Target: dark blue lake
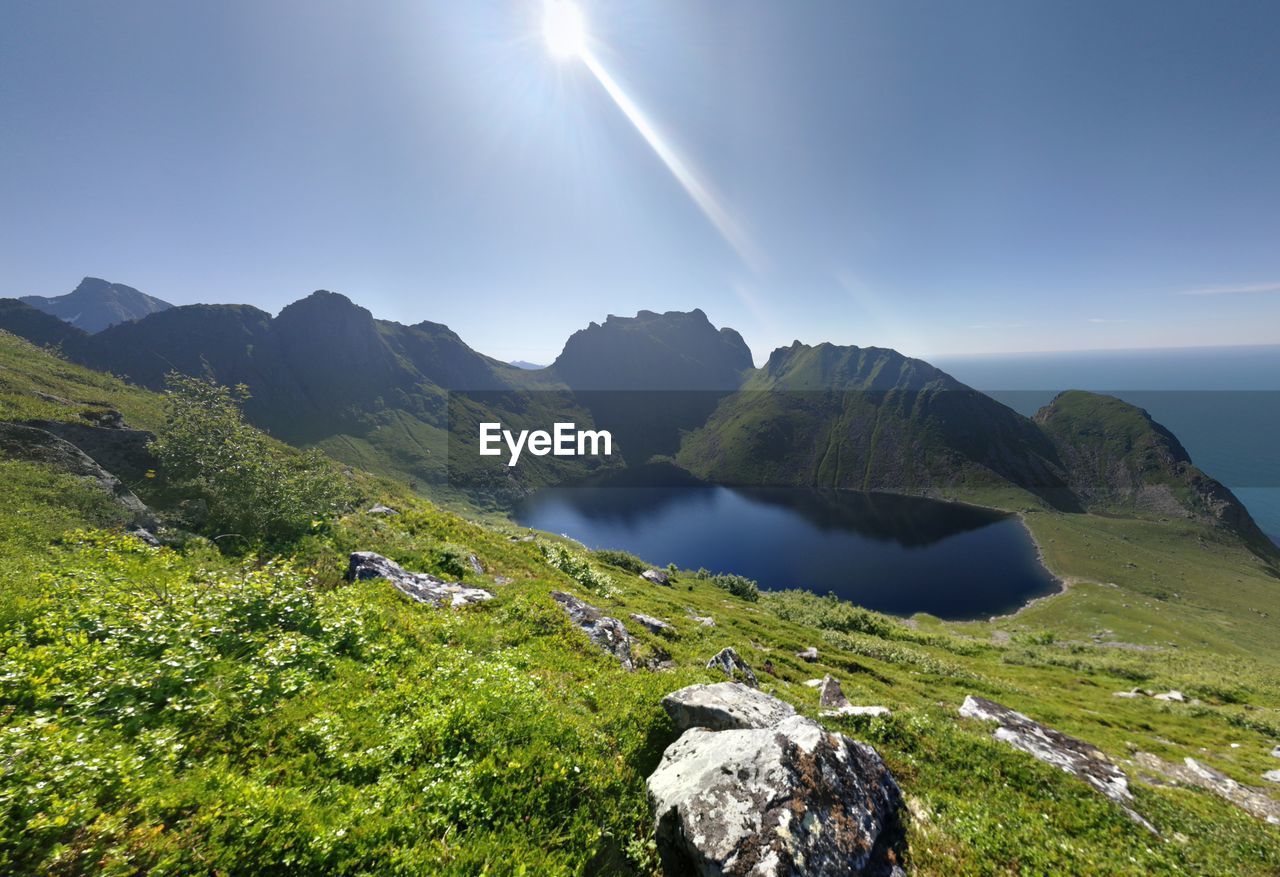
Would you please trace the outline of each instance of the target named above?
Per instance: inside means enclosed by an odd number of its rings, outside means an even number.
[[[947,619],[973,619],[1012,611],[1031,599],[1058,591],[1058,582],[1040,565],[1031,537],[1016,518],[972,507],[896,495],[786,488],[741,489],[704,486],[636,487],[549,488],[536,493],[515,510],[516,519],[526,526],[570,536],[591,548],[625,549],[655,564],[737,573],[756,580],[766,589],[803,588],[822,595],[830,592],[868,608],[898,615],[926,612]]]

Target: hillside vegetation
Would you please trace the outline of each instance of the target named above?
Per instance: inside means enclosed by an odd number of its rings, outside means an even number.
[[[35,464],[0,459],[0,810],[0,871],[7,873],[655,874],[658,864],[643,782],[675,735],[659,699],[681,685],[724,678],[704,665],[722,647],[733,646],[757,671],[762,688],[817,716],[817,693],[803,682],[830,673],[855,703],[887,705],[892,715],[821,720],[875,746],[898,778],[908,800],[907,864],[917,874],[1271,874],[1280,869],[1280,831],[1204,791],[1143,784],[1129,760],[1138,749],[1174,762],[1190,756],[1250,785],[1277,763],[1269,753],[1280,739],[1280,643],[1274,634],[1280,584],[1266,564],[1224,531],[1189,517],[1163,521],[1028,510],[1024,517],[1052,569],[1071,583],[1068,592],[992,622],[951,624],[920,616],[907,623],[799,591],[772,593],[689,571],[676,571],[667,587],[641,579],[636,570],[667,559],[587,552],[567,540],[460,518],[394,484],[350,473],[351,504],[289,541],[251,547],[190,534],[157,548],[124,533],[120,509],[93,485]],[[81,420],[83,411],[121,410],[132,425],[162,429],[163,399],[77,367],[0,332],[0,420]],[[1097,745],[1129,772],[1138,808],[1161,832],[1153,836],[1080,781],[993,740],[989,726],[956,718],[956,708],[968,693],[989,697]],[[411,603],[381,580],[347,583],[342,574],[353,550],[374,550],[413,569],[493,590],[495,599],[457,611]],[[635,673],[595,647],[549,597],[567,590],[626,623],[637,641]],[[1113,696],[1134,687],[1184,692],[1186,703]],[[671,622],[674,636],[655,636],[629,618],[641,612]],[[820,653],[812,665],[794,655],[811,645]],[[400,514],[368,513],[381,500]],[[662,658],[674,669],[644,669]]]

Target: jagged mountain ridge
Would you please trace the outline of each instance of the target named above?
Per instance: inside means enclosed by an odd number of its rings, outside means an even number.
[[[172,304],[128,286],[93,277],[85,277],[71,293],[56,297],[24,296],[20,301],[64,321],[88,333],[94,333],[117,324],[134,320],[172,308]]]
[[[774,351],[762,368],[752,368],[750,350],[734,330],[715,327],[701,310],[610,317],[572,335],[552,366],[526,370],[480,354],[444,325],[425,321],[411,326],[379,319],[338,293],[319,291],[284,308],[276,317],[249,305],[192,305],[169,309],[89,335],[73,329],[61,334],[24,305],[0,306],[0,326],[43,343],[60,343],[68,358],[152,388],[161,387],[168,371],[211,376],[223,384],[248,384],[253,395],[245,409],[253,422],[289,442],[319,446],[339,459],[414,483],[439,484],[458,474],[480,420],[520,421],[543,428],[560,418],[614,430],[623,462],[632,468],[656,457],[669,458],[704,480],[731,484],[820,486],[945,496],[999,484],[1026,490],[1062,510],[1112,509],[1087,483],[1093,476],[1089,425],[1106,432],[1108,406],[1100,402],[1070,421],[1046,415],[1033,422],[924,361],[885,348],[794,344]],[[1207,518],[1251,541],[1257,529],[1244,507],[1222,486],[1192,466],[1174,439],[1165,449],[1180,473],[1179,490],[1159,492],[1168,475],[1130,467],[1116,489],[1164,497],[1190,516]],[[548,469],[535,459],[526,470],[490,473],[487,480],[528,487],[586,473],[586,469]],[[1129,503],[1132,513],[1159,511],[1149,504]],[[452,440],[455,470],[448,468]]]

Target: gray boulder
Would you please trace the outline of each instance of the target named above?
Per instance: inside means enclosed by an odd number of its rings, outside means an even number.
[[[128,534],[150,546],[155,547],[160,547],[161,543],[158,537],[144,528],[139,527],[128,530]]]
[[[45,429],[8,422],[0,422],[0,455],[50,466],[74,476],[80,477],[112,497],[130,523],[138,527],[153,529],[156,525],[156,520],[150,509],[117,478],[77,446]]]
[[[816,647],[809,647],[797,653],[796,652],[796,657],[806,662],[812,663],[817,661],[819,657],[819,653]]]
[[[883,706],[853,706],[844,694],[838,680],[828,675],[819,684],[819,704],[823,709],[820,715],[824,717],[859,716],[890,716],[890,710]]]
[[[1098,749],[1090,744],[1043,725],[1022,714],[985,698],[969,695],[958,710],[962,717],[998,723],[993,737],[1080,779],[1117,804],[1133,821],[1154,833],[1154,827],[1132,808],[1133,796],[1129,789],[1126,775]]]
[[[467,587],[459,583],[450,583],[429,574],[409,572],[393,561],[373,552],[355,552],[350,555],[347,576],[348,581],[375,579],[385,579],[404,595],[418,602],[428,604],[437,608],[446,605],[457,608],[493,599],[494,594],[486,590]]]
[[[78,423],[62,421],[26,421],[24,425],[44,430],[70,443],[90,457],[100,466],[126,483],[135,483],[146,477],[147,472],[158,467],[158,462],[150,450],[149,444],[155,437],[152,432],[126,428],[118,411],[81,413],[92,423]]]
[[[396,509],[380,503],[371,507],[367,513],[371,515],[390,516],[394,516],[400,514]]]
[[[639,575],[644,579],[652,583],[665,586],[669,584],[669,575],[664,571],[656,569],[647,569]]]
[[[1189,757],[1185,758],[1183,764],[1167,762],[1152,753],[1137,752],[1132,759],[1138,766],[1153,776],[1144,777],[1158,783],[1162,779],[1168,783],[1199,788],[1214,794],[1250,814],[1272,825],[1280,825],[1280,802],[1270,796],[1263,789],[1242,785],[1221,772]]]
[[[746,728],[717,731],[692,727],[667,749],[647,784],[655,816],[657,844],[666,874],[730,877],[830,877],[889,873],[894,866],[893,844],[899,836],[901,794],[895,780],[873,748],[825,730],[812,719],[793,715],[768,728]]]
[[[554,590],[551,595],[561,606],[573,622],[587,632],[591,641],[617,658],[626,670],[633,671],[635,667],[631,651],[633,641],[622,622],[617,619],[604,615],[600,610],[569,594]]]
[[[750,666],[740,657],[732,647],[726,647],[710,659],[707,665],[707,669],[718,669],[732,680],[740,678],[748,685],[754,688],[758,685],[756,677]]]
[[[1280,770],[1272,770],[1265,772],[1261,775],[1263,780],[1275,783],[1280,783]]]
[[[630,617],[652,633],[657,634],[674,635],[676,631],[673,625],[655,617],[639,613],[632,613]]]
[[[663,698],[662,705],[680,733],[695,727],[718,731],[736,729],[757,729],[771,727],[796,714],[795,709],[788,703],[737,682],[723,682],[711,684],[694,685],[675,691]]]

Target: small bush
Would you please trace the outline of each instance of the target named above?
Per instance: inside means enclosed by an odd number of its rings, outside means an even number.
[[[897,636],[901,626],[885,616],[840,599],[833,594],[822,597],[803,590],[790,589],[769,593],[769,604],[775,613],[783,619],[823,629],[842,632],[858,632],[886,638]]]
[[[586,557],[574,554],[562,546],[539,541],[538,548],[549,564],[567,575],[584,588],[601,596],[612,596],[613,581],[607,574],[594,569]]]
[[[600,549],[592,552],[591,556],[599,562],[625,570],[632,573],[639,574],[651,567],[642,560],[629,552],[610,549]]]
[[[739,575],[728,573],[713,574],[705,569],[699,569],[695,575],[697,579],[709,581],[717,587],[727,591],[737,597],[752,602],[759,600],[759,590],[757,581]]]
[[[168,487],[193,495],[206,509],[202,527],[209,532],[239,535],[251,541],[292,539],[310,530],[315,520],[334,514],[345,502],[347,490],[332,464],[317,451],[298,453],[274,445],[265,435],[245,422],[241,407],[250,394],[243,385],[230,389],[214,382],[173,373],[168,376],[166,421],[150,447],[160,462]]]

